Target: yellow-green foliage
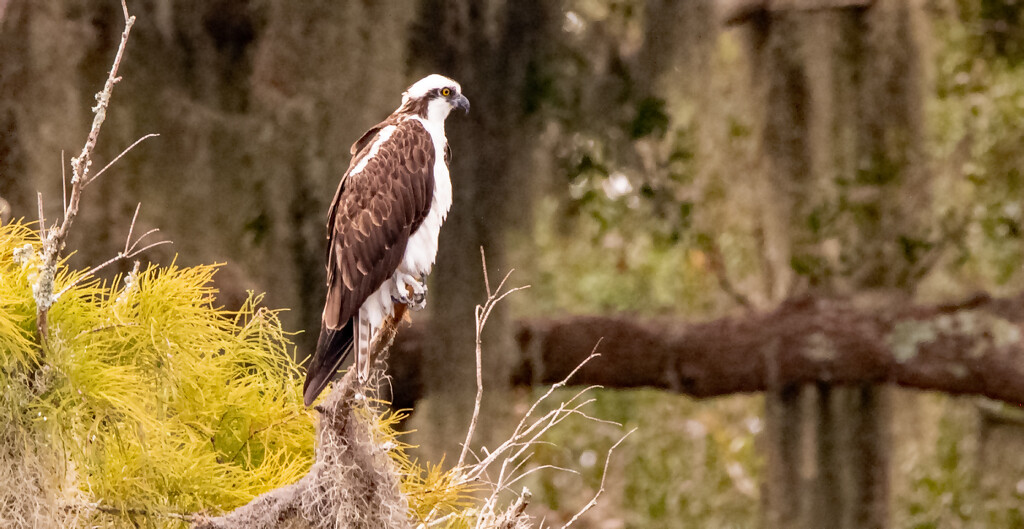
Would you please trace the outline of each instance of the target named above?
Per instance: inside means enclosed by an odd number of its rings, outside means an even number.
[[[138,513],[217,511],[244,504],[260,493],[295,481],[308,471],[313,455],[313,416],[302,404],[300,370],[286,350],[289,344],[275,312],[258,307],[260,296],[252,295],[238,312],[217,308],[211,281],[216,267],[152,266],[109,284],[87,279],[64,293],[49,312],[49,338],[43,348],[36,331],[36,311],[31,286],[38,262],[39,235],[21,223],[0,226],[0,387],[5,387],[5,405],[0,410],[0,421],[31,433],[27,437],[46,440],[49,445],[33,448],[60,453],[62,483],[57,494],[136,514],[128,516],[90,510],[84,522],[131,526],[130,517],[140,522]],[[80,278],[83,273],[59,266],[56,292]],[[154,515],[148,519],[151,524],[172,526],[180,522]],[[0,447],[8,454],[26,453],[24,448]]]

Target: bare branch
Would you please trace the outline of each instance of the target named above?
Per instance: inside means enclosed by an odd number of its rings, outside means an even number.
[[[62,211],[66,211],[68,206],[67,205],[67,184],[65,154],[65,152],[62,148],[61,153],[62,184]]]
[[[575,474],[579,475],[579,471],[573,469],[550,464],[544,464],[530,469],[522,473],[517,475],[518,468],[514,469],[513,470],[512,474],[517,476],[507,483],[505,488],[508,489],[516,483],[538,471],[549,469],[565,472],[571,474]]]
[[[128,245],[130,241],[139,212],[142,203],[138,203],[134,212],[132,220],[130,224],[125,246],[123,253],[128,253]]]
[[[71,199],[59,232],[61,241],[65,236],[78,211],[78,206],[83,186],[88,180],[88,173],[92,162],[91,158],[101,129],[106,117],[106,113],[112,94],[114,86],[120,79],[118,71],[126,46],[131,29],[135,21],[135,17],[128,15],[126,4],[122,1],[125,17],[125,25],[117,52],[103,89],[96,97],[97,105],[93,107],[94,117],[92,125],[85,144],[80,155],[71,160],[73,172],[72,177],[72,192]]]
[[[491,297],[491,292],[488,273],[486,264],[486,260],[484,248],[481,244],[480,250],[485,287],[488,297]]]
[[[463,467],[468,452],[475,432],[481,408],[483,393],[482,366],[482,334],[488,318],[496,304],[512,293],[529,287],[527,286],[518,287],[503,293],[501,291],[512,272],[511,269],[498,285],[497,291],[491,291],[484,250],[481,245],[481,256],[484,279],[488,297],[483,305],[477,305],[475,309],[476,320],[475,325],[475,344],[476,378],[477,391],[475,396],[474,409],[456,468]]]
[[[482,367],[482,341],[481,337],[483,324],[483,320],[480,315],[481,307],[477,305],[477,314],[475,346],[476,374],[476,381],[477,389],[472,416],[457,464],[457,468],[463,466],[468,451],[474,434],[480,412],[483,394]],[[484,274],[486,279],[486,265]]]
[[[33,294],[37,307],[37,329],[44,346],[47,340],[47,321],[49,309],[57,299],[53,294],[57,266],[70,228],[78,213],[83,188],[88,179],[92,156],[100,131],[105,120],[114,86],[120,79],[117,74],[135,18],[129,15],[126,3],[122,0],[125,25],[113,63],[103,88],[96,96],[97,103],[93,110],[94,115],[93,122],[80,155],[71,159],[72,173],[70,198],[66,201],[60,225],[53,230],[47,231],[44,226],[41,230],[43,243],[41,253],[42,261],[37,279],[33,287]]]
[[[151,234],[159,232],[159,228],[154,228],[149,230],[143,234],[133,243],[128,248],[128,239],[126,239],[126,249],[125,253],[128,254],[135,255],[141,252],[143,250],[136,250],[137,245],[144,239]],[[170,241],[161,241],[164,242],[172,242]]]
[[[132,250],[122,258],[129,259],[139,255],[155,247],[167,244],[173,244],[173,241],[167,240],[161,240],[147,245],[141,248],[136,248],[139,241],[132,245]],[[158,229],[154,229],[147,233],[147,234],[159,231]]]

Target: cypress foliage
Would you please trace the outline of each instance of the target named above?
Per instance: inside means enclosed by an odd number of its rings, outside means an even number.
[[[4,394],[0,414],[0,467],[0,481],[0,521],[18,525],[71,526],[103,522],[115,526],[132,526],[142,518],[173,526],[181,522],[161,514],[226,509],[241,505],[263,492],[295,481],[307,472],[313,456],[313,416],[302,404],[300,369],[288,353],[289,342],[275,311],[259,307],[261,296],[252,293],[238,312],[216,307],[212,279],[216,266],[149,266],[107,284],[61,264],[55,290],[79,282],[61,295],[50,311],[50,335],[43,345],[35,329],[35,306],[32,290],[39,246],[38,233],[17,221],[0,227],[0,386]]]

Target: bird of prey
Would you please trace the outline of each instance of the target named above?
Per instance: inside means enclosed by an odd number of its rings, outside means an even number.
[[[435,261],[439,231],[452,203],[452,191],[448,165],[450,154],[444,128],[445,120],[453,108],[469,111],[470,104],[456,81],[434,73],[415,83],[403,94],[402,103],[388,118],[368,130],[351,147],[352,158],[348,169],[342,177],[328,214],[327,229],[327,293],[317,347],[309,366],[303,390],[305,403],[308,407],[323,390],[351,351],[355,350],[354,368],[362,381],[369,375],[369,348],[376,333],[387,316],[393,316],[396,304],[404,304],[413,309],[423,308],[427,288],[423,284]]]

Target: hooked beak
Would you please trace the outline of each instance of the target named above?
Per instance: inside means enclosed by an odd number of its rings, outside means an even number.
[[[468,114],[470,108],[470,104],[469,100],[465,96],[460,94],[457,98],[455,98],[452,102],[454,108],[461,109]]]

